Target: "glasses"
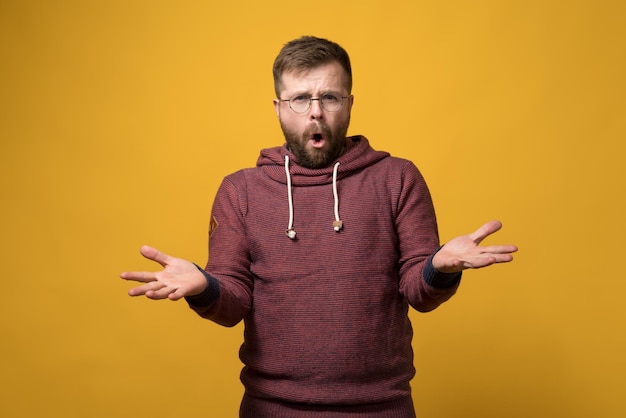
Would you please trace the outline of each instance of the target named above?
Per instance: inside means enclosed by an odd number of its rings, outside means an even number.
[[[336,112],[342,107],[344,98],[345,99],[350,96],[342,96],[337,93],[323,93],[317,98],[312,98],[311,95],[303,94],[295,95],[289,99],[279,99],[284,102],[288,102],[290,109],[294,112],[300,114],[307,112],[311,107],[312,101],[317,100],[319,101],[321,107],[325,110],[331,112]]]

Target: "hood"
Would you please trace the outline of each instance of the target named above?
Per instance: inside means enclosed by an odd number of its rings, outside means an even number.
[[[257,166],[262,168],[264,173],[275,181],[287,184],[287,179],[285,168],[285,155],[289,161],[289,169],[291,176],[291,183],[295,186],[301,186],[327,184],[333,182],[333,174],[336,163],[340,163],[337,175],[338,181],[354,172],[376,163],[390,155],[386,152],[373,150],[366,137],[358,135],[346,138],[346,151],[335,161],[327,167],[316,169],[312,169],[300,166],[294,154],[289,151],[285,145],[261,150],[260,156],[257,161]]]
[[[385,158],[389,157],[390,153],[373,150],[364,136],[354,136],[346,138],[346,151],[328,167],[317,169],[306,168],[299,165],[294,154],[289,151],[285,145],[262,150],[257,164],[267,176],[276,181],[286,185],[287,199],[289,207],[289,220],[285,234],[292,240],[296,240],[296,232],[294,226],[294,203],[292,193],[292,186],[321,185],[331,183],[334,197],[334,220],[331,228],[336,232],[340,232],[344,226],[340,218],[339,205],[338,181],[352,174],[378,162]]]

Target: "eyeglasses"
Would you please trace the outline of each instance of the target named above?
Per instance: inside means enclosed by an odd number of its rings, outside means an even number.
[[[343,106],[343,100],[351,96],[342,96],[336,93],[323,93],[317,98],[312,98],[311,95],[303,94],[295,95],[289,99],[279,99],[284,102],[288,102],[290,109],[296,113],[301,114],[306,112],[311,108],[312,100],[318,100],[323,109],[330,112],[336,112]]]

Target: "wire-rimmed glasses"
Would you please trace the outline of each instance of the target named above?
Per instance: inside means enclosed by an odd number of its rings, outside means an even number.
[[[284,102],[287,102],[291,110],[296,113],[301,114],[307,112],[311,107],[313,100],[318,100],[323,109],[330,112],[336,112],[343,106],[343,100],[351,96],[342,96],[339,93],[327,92],[321,94],[319,98],[314,98],[310,95],[306,94],[297,94],[289,99],[279,99]]]

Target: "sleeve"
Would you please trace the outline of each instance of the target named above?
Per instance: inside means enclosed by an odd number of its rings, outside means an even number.
[[[239,172],[224,179],[215,197],[211,217],[211,226],[209,230],[209,259],[204,271],[207,282],[207,287],[203,293],[187,299],[189,306],[202,317],[208,319],[225,326],[234,326],[244,318],[252,306],[253,279],[250,270],[250,254],[246,234],[245,221],[247,210],[245,179],[243,172]]]
[[[219,282],[215,278],[210,275],[200,266],[196,265],[199,271],[203,273],[207,283],[205,290],[201,294],[185,297],[185,298],[188,303],[192,309],[201,310],[213,304],[219,297]]]
[[[436,218],[431,196],[425,181],[415,165],[407,161],[402,171],[401,187],[396,208],[395,226],[398,235],[400,286],[401,293],[405,296],[412,307],[421,312],[430,312],[454,295],[460,283],[462,273],[446,274],[437,271],[432,265],[432,258],[440,247]]]

